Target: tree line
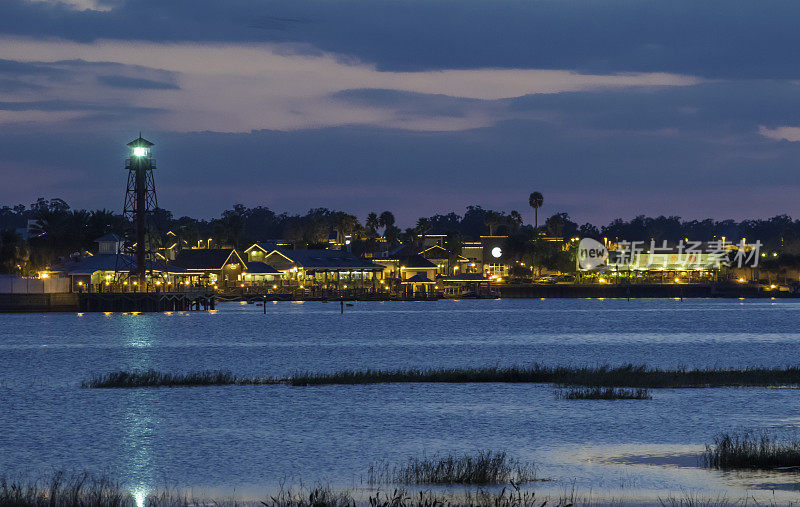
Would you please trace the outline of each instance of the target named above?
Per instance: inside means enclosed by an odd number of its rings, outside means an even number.
[[[400,228],[392,211],[376,211],[368,214],[363,221],[351,213],[323,208],[314,208],[303,214],[278,213],[265,206],[247,207],[238,203],[211,220],[183,216],[176,219],[169,210],[159,209],[152,216],[153,236],[161,240],[168,230],[177,237],[169,239],[190,246],[209,246],[231,246],[242,249],[258,241],[281,240],[292,243],[295,248],[325,248],[331,239],[343,240],[348,236],[353,252],[360,254],[382,248],[392,248],[402,244],[421,245],[428,235],[444,235],[444,246],[454,254],[460,253],[462,242],[478,240],[483,235],[507,236],[508,253],[520,252],[535,262],[535,255],[549,255],[543,245],[536,253],[530,249],[543,236],[560,237],[568,240],[573,237],[591,237],[599,240],[660,241],[676,242],[684,238],[696,241],[710,241],[724,237],[731,243],[747,237],[749,241],[759,240],[768,248],[779,248],[796,244],[800,235],[800,221],[785,215],[753,220],[684,220],[677,216],[648,217],[641,215],[629,220],[619,218],[599,227],[589,223],[579,225],[565,212],[554,213],[538,224],[538,211],[544,206],[541,193],[533,192],[528,200],[535,214],[534,225],[526,224],[521,213],[515,210],[508,212],[486,209],[477,205],[467,206],[463,215],[453,212],[420,218],[410,227]],[[74,253],[95,250],[94,240],[107,233],[125,234],[129,226],[121,214],[103,209],[92,210],[72,209],[64,200],[39,198],[33,205],[0,206],[0,271],[6,273],[25,273],[53,264]],[[31,220],[33,236],[26,242],[16,231],[27,227]],[[551,258],[551,264],[560,262]]]

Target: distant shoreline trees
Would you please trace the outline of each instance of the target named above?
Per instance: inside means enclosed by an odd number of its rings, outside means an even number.
[[[176,219],[168,210],[157,209],[153,221],[161,234],[171,231],[175,237],[170,239],[188,247],[229,246],[244,248],[256,242],[278,240],[291,242],[295,248],[326,248],[332,239],[350,239],[355,253],[375,252],[376,248],[391,249],[403,242],[421,242],[427,235],[445,236],[445,247],[457,255],[464,241],[477,241],[483,235],[509,236],[509,252],[530,262],[543,262],[539,257],[551,255],[541,248],[530,250],[524,246],[538,239],[538,212],[544,200],[534,198],[535,191],[529,200],[535,212],[534,225],[524,224],[521,214],[516,211],[505,213],[470,204],[462,215],[454,212],[419,218],[413,227],[401,232],[391,211],[371,212],[362,223],[355,215],[325,208],[314,208],[303,214],[278,213],[265,206],[247,207],[238,203],[215,219],[207,220],[184,216]],[[31,205],[0,206],[0,272],[17,273],[49,265],[72,254],[95,249],[94,239],[108,233],[124,234],[127,226],[121,214],[105,210],[76,210],[60,199],[40,199]],[[800,221],[785,215],[753,220],[684,220],[676,216],[649,217],[641,215],[629,220],[618,219],[599,227],[589,223],[578,225],[566,213],[558,212],[545,219],[544,224],[548,235],[562,237],[567,240],[575,236],[610,240],[677,242],[684,238],[705,242],[725,238],[729,242],[736,242],[744,237],[751,241],[759,240],[769,249],[783,248],[788,254],[800,254]],[[32,234],[27,242],[18,231],[26,230]],[[386,242],[377,242],[382,235]]]

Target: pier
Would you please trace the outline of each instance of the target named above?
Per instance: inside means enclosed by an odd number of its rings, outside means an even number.
[[[158,292],[88,293],[80,294],[79,303],[80,312],[152,312],[177,311],[190,311],[211,310],[215,309],[215,296],[213,291],[201,290],[194,291],[172,292]]]
[[[213,291],[198,290],[181,292],[138,292],[116,293],[109,292],[99,293],[7,294],[0,294],[0,313],[21,312],[143,312],[188,311],[215,310],[216,301]]]

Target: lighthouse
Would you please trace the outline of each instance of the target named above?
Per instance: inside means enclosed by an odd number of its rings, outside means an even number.
[[[140,133],[138,138],[126,144],[130,149],[129,157],[125,161],[125,168],[128,172],[128,176],[123,213],[130,229],[126,237],[125,250],[130,256],[131,264],[128,276],[138,281],[140,285],[144,284],[148,260],[153,257],[148,238],[148,233],[152,223],[152,215],[157,206],[157,199],[153,173],[156,168],[156,163],[151,154],[153,143],[143,138]]]

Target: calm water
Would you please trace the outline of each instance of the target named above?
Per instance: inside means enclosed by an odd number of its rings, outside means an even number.
[[[748,490],[793,490],[800,477],[789,474],[724,474],[697,469],[697,455],[717,431],[738,428],[774,428],[792,432],[800,423],[800,391],[773,389],[658,390],[653,401],[557,401],[549,385],[390,385],[300,388],[278,386],[113,390],[82,390],[77,385],[92,374],[121,369],[193,370],[222,368],[239,374],[282,375],[296,371],[332,371],[341,369],[550,364],[589,365],[631,363],[668,367],[791,365],[800,363],[800,302],[772,300],[551,300],[443,301],[434,303],[360,302],[340,315],[337,303],[268,303],[266,316],[254,305],[223,304],[217,312],[143,315],[107,314],[0,314],[0,470],[14,474],[41,474],[58,468],[107,472],[134,488],[147,489],[168,483],[214,493],[232,491],[256,494],[283,481],[359,486],[370,464],[381,459],[397,460],[426,453],[504,449],[519,458],[536,462],[540,476],[556,480],[536,487],[558,492],[572,487],[615,496],[657,495],[669,491],[726,492],[736,498]],[[783,492],[796,501],[800,493]]]

